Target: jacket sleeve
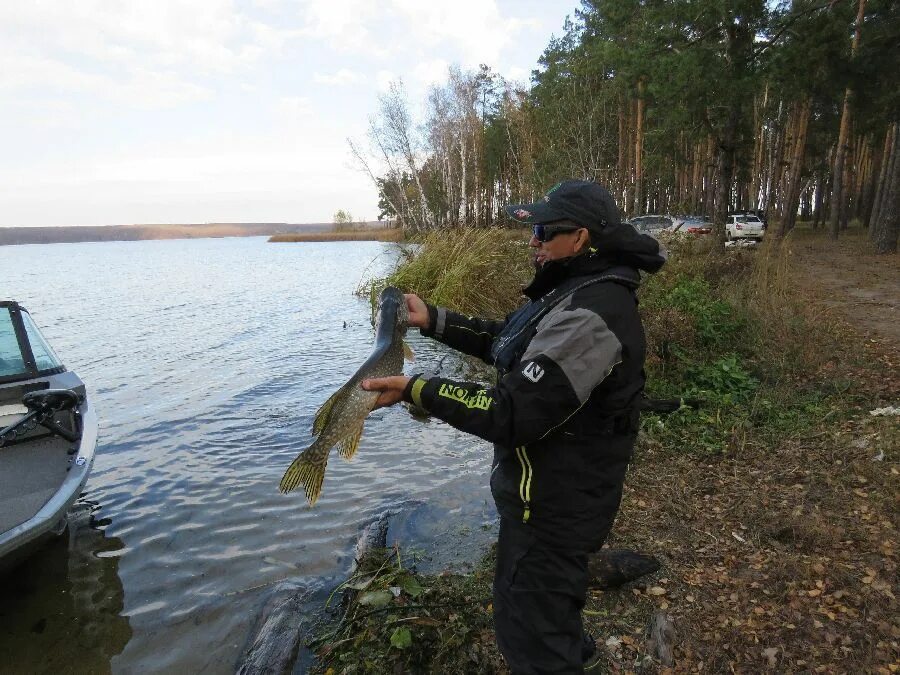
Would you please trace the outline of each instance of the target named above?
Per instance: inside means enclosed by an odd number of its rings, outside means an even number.
[[[442,307],[436,307],[429,305],[429,328],[420,330],[423,336],[434,338],[458,351],[477,357],[488,363],[492,363],[490,355],[491,346],[496,336],[500,334],[506,322],[501,320],[491,320],[469,317],[450,311]]]
[[[621,360],[622,345],[599,315],[584,308],[551,313],[542,320],[519,365],[504,376],[495,387],[487,387],[473,382],[459,382],[437,377],[414,377],[407,386],[404,398],[428,410],[431,414],[461,430],[506,447],[526,445],[543,437],[562,424],[586,402],[591,392]]]

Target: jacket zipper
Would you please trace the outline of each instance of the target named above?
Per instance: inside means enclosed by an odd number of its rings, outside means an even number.
[[[519,493],[524,506],[522,523],[527,523],[530,517],[530,490],[533,473],[532,467],[524,445],[516,448],[516,453],[522,467],[522,475],[520,480]]]

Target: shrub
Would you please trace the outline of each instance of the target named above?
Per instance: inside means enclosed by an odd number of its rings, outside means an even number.
[[[431,303],[448,307],[459,312],[495,318],[504,317],[521,303],[521,289],[532,274],[527,247],[520,230],[493,228],[456,228],[427,233],[420,241],[406,247],[405,259],[388,278],[371,282],[373,286],[395,285],[405,292],[415,293]]]

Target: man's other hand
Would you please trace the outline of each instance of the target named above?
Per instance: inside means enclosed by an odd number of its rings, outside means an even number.
[[[426,303],[414,294],[404,294],[409,314],[409,325],[415,327],[427,329],[429,326],[430,319]]]
[[[381,392],[375,404],[375,408],[387,407],[395,404],[402,400],[403,392],[411,378],[406,376],[392,376],[383,378],[375,378],[364,380],[361,384],[362,389],[369,391],[377,391]],[[418,300],[417,296],[408,296],[406,298],[413,297]],[[427,308],[425,312],[427,318]]]

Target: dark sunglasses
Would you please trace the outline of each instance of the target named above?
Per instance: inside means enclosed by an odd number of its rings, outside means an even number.
[[[538,224],[533,225],[533,235],[535,239],[540,242],[547,242],[553,239],[554,236],[560,233],[570,232],[574,232],[582,228],[571,226],[565,226],[561,225],[557,226],[544,224]]]

